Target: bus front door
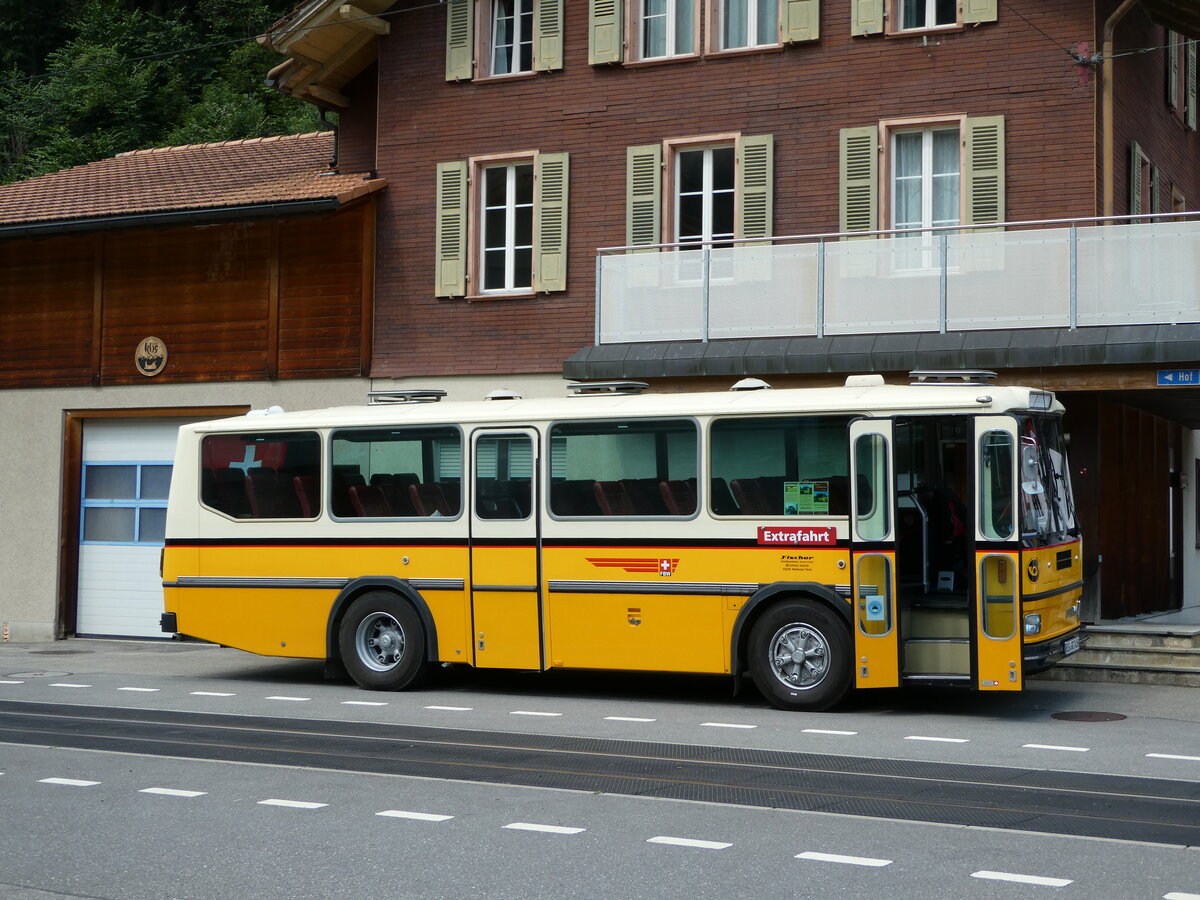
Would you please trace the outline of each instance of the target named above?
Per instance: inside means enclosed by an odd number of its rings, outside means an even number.
[[[473,476],[470,494],[471,549],[470,586],[474,664],[481,667],[517,669],[543,669],[540,581],[540,534],[536,472],[539,459],[538,434],[530,429],[480,429],[473,434]]]
[[[850,424],[851,544],[851,581],[853,606],[856,686],[862,688],[898,687],[900,675],[895,596],[895,539],[893,482],[892,421],[860,419]]]
[[[1015,419],[1003,416],[980,416],[975,421],[975,460],[977,511],[975,526],[975,642],[977,686],[980,690],[1020,690],[1022,686],[1022,620],[1020,602],[1020,586],[1022,579],[1019,535],[1016,530],[1019,490],[1017,464],[1018,439]]]

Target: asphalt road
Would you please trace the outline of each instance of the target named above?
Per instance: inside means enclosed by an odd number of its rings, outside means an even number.
[[[480,775],[470,780],[340,771],[311,765],[216,761],[129,751],[67,749],[66,738],[0,743],[0,897],[334,897],[358,894],[409,897],[739,897],[747,896],[978,897],[1200,898],[1200,848],[1178,843],[1083,838],[1003,827],[950,825],[887,818],[500,783]],[[864,694],[830,714],[791,714],[768,708],[752,693],[733,699],[724,679],[564,673],[554,675],[451,673],[412,693],[378,694],[322,679],[320,664],[267,659],[201,644],[76,641],[46,645],[0,645],[0,700],[5,708],[117,710],[126,718],[200,714],[288,733],[289,720],[334,733],[388,726],[496,736],[496,744],[575,738],[638,747],[712,748],[744,756],[773,751],[903,768],[924,763],[1041,773],[1049,783],[1085,776],[1121,776],[1125,785],[1164,780],[1200,798],[1200,693],[1184,688],[1039,682],[1021,695],[993,697],[939,692]]]

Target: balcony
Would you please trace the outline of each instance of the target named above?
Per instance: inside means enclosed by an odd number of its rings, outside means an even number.
[[[723,247],[606,248],[599,251],[596,317],[596,345],[764,338],[971,332],[1006,329],[1077,329],[1103,326],[1200,324],[1200,212],[1183,215],[1138,217],[1132,224],[1101,224],[1099,220],[1007,223],[1003,227],[872,233],[866,237],[835,234],[790,237]]]

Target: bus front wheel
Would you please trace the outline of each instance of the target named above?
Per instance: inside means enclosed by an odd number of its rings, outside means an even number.
[[[416,683],[425,668],[425,637],[419,617],[411,604],[394,594],[384,591],[372,591],[353,601],[342,620],[339,630],[339,647],[342,663],[355,682],[364,688],[375,690],[401,690]]]
[[[848,630],[832,611],[810,600],[792,600],[773,605],[756,621],[751,631],[748,650],[750,670],[755,686],[774,707],[790,710],[818,711],[827,709],[840,701],[849,688],[852,672],[852,651]]]

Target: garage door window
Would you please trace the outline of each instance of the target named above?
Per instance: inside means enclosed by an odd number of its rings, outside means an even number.
[[[164,463],[120,463],[116,464],[89,464],[84,467],[83,482],[82,538],[83,543],[162,545],[164,541],[166,509],[172,466]]]

